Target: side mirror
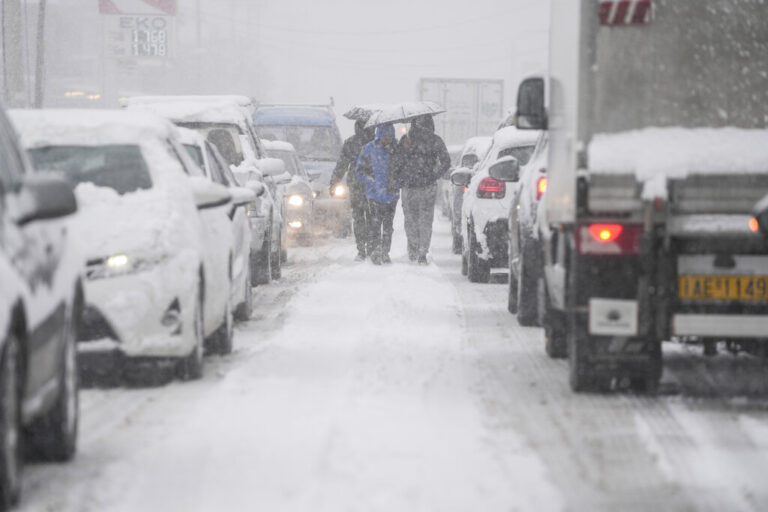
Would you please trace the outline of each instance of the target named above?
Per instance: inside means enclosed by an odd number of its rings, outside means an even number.
[[[24,179],[19,195],[19,207],[14,219],[18,225],[24,225],[34,221],[58,218],[74,214],[77,210],[77,202],[70,183],[63,179],[56,177],[35,175]]]
[[[515,157],[507,156],[500,159],[489,168],[489,175],[496,180],[506,182],[515,182],[519,181],[520,175],[520,169],[518,161]]]
[[[285,172],[277,176],[273,177],[273,179],[277,185],[285,185],[289,183],[293,180],[293,176],[289,173]]]
[[[232,195],[227,187],[210,181],[206,178],[198,177],[191,177],[190,180],[192,186],[192,190],[195,203],[198,209],[203,209],[212,208],[228,204],[232,199]]]
[[[240,206],[245,205],[250,203],[256,199],[257,195],[254,190],[244,187],[230,187],[229,191],[232,197],[232,204],[235,206]]]
[[[308,174],[310,181],[315,181],[321,177],[322,173],[318,172],[309,172]]]
[[[261,197],[265,191],[265,187],[263,183],[259,181],[253,180],[249,180],[244,183],[244,186],[255,194],[255,197]]]
[[[448,180],[450,180],[451,176],[451,175],[455,169],[456,168],[450,168],[442,175],[441,179]]]
[[[472,174],[470,170],[464,167],[462,167],[453,171],[450,178],[452,184],[456,186],[464,187],[468,186],[472,178]]]
[[[275,158],[264,158],[257,161],[257,166],[264,176],[278,176],[286,172],[285,169],[285,163],[281,159]]]
[[[766,195],[756,204],[753,210],[753,215],[757,222],[758,229],[763,235],[768,235],[768,195]]]
[[[525,79],[520,85],[518,90],[517,107],[517,111],[515,115],[515,124],[518,129],[523,129],[546,130],[548,127],[548,121],[545,106],[545,85],[543,77]]]

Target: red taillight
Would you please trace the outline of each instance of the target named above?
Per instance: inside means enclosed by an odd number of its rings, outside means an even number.
[[[484,178],[480,183],[477,190],[477,198],[500,199],[505,196],[505,186],[504,182],[501,182],[492,178]]]
[[[643,231],[643,226],[615,224],[593,224],[579,226],[577,233],[577,249],[580,254],[612,254],[617,255],[638,254],[640,245],[640,241]]]
[[[752,217],[749,221],[749,227],[752,232],[758,232],[759,230],[759,223],[756,218]]]
[[[547,179],[544,175],[538,179],[537,186],[536,188],[537,192],[536,201],[540,200],[543,195],[546,191],[547,187]]]

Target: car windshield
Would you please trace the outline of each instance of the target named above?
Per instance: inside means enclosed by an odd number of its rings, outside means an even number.
[[[199,133],[210,142],[215,145],[227,163],[236,167],[240,165],[244,160],[244,156],[241,141],[242,130],[236,124],[216,123],[196,123],[178,123],[179,126],[192,129]]]
[[[535,146],[522,146],[518,147],[508,148],[500,151],[498,155],[498,159],[508,156],[512,156],[516,158],[518,162],[521,167],[528,163],[533,153]]]
[[[293,176],[299,175],[299,170],[293,157],[291,152],[278,150],[267,150],[267,155],[268,157],[281,159],[285,164],[285,170]]]
[[[138,145],[106,145],[104,146],[49,146],[31,149],[29,153],[36,169],[40,172],[54,172],[62,174],[74,184],[89,182],[101,187],[110,187],[121,195],[143,189],[152,188],[152,181],[145,160]]]
[[[341,141],[339,135],[333,127],[327,126],[263,126],[257,126],[258,135],[263,139],[289,142],[293,145],[302,160],[315,160],[336,161],[340,155],[341,147]]]

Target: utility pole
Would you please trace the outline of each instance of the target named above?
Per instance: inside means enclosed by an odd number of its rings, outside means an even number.
[[[6,103],[10,107],[21,107],[26,106],[25,95],[25,88],[22,33],[21,0],[2,0],[2,22],[3,52],[5,96]]]
[[[35,97],[34,106],[37,108],[42,108],[44,100],[45,80],[45,30],[46,4],[47,0],[39,0],[37,29],[36,52],[35,87]]]

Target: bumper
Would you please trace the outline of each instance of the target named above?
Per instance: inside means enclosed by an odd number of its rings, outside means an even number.
[[[126,357],[181,357],[189,354],[194,345],[193,325],[197,280],[197,262],[191,258],[176,256],[147,271],[127,275],[88,281],[85,289],[87,300],[83,335],[78,345],[78,352],[85,356],[103,353],[118,352]]]

